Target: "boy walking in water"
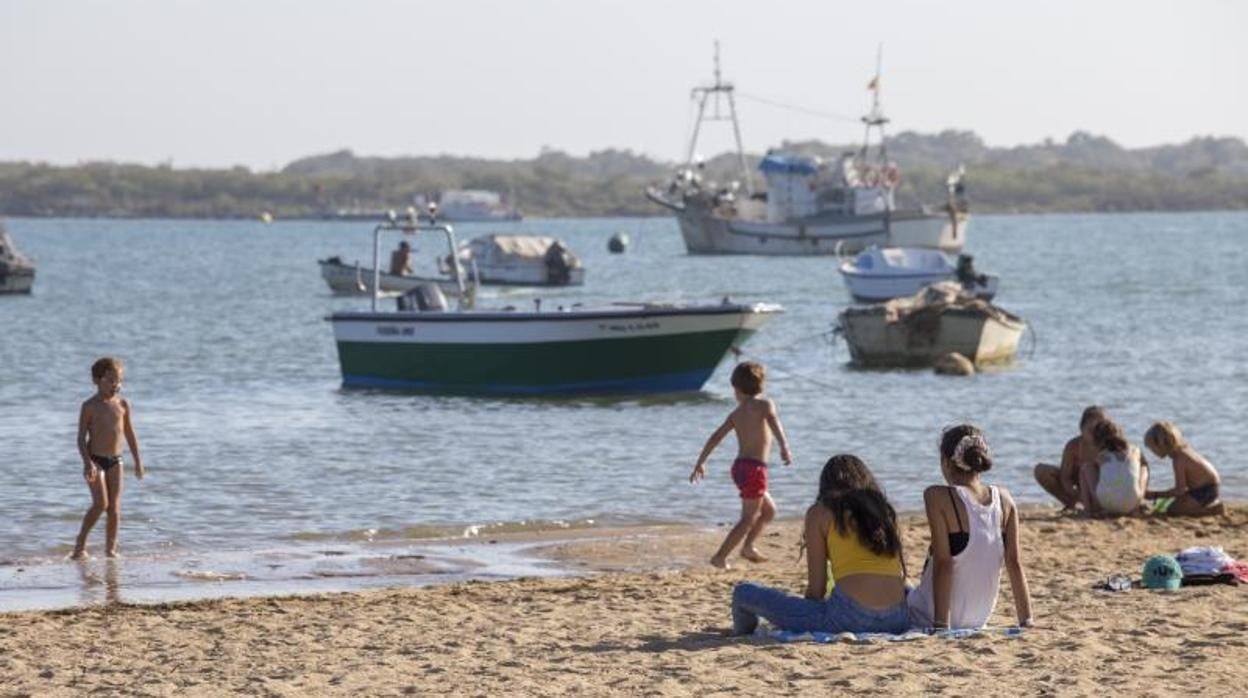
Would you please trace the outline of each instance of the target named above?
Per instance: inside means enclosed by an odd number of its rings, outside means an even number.
[[[755,547],[755,542],[765,526],[775,517],[776,507],[767,490],[767,461],[773,436],[779,442],[781,457],[786,466],[792,463],[792,457],[774,402],[761,396],[765,379],[765,367],[753,361],[738,364],[732,374],[731,380],[738,405],[708,439],[690,476],[690,482],[695,483],[705,477],[705,463],[712,452],[729,432],[735,431],[738,443],[738,453],[731,470],[732,477],[739,490],[742,506],[740,519],[727,536],[718,551],[709,561],[717,568],[728,568],[727,557],[744,537],[740,555],[749,561],[760,562],[766,559]]]
[[[85,547],[88,535],[102,513],[106,513],[106,553],[108,557],[116,557],[123,475],[122,448],[124,439],[135,461],[135,474],[141,480],[144,476],[144,469],[131,419],[129,402],[119,396],[125,369],[119,359],[104,356],[92,365],[91,374],[98,391],[81,405],[77,442],[84,468],[83,473],[92,497],[92,505],[85,514],[72,556],[75,560],[86,557]]]

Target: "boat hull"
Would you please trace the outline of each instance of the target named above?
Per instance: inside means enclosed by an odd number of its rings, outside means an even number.
[[[585,276],[585,267],[576,267],[568,270],[568,283],[554,284],[547,281],[547,270],[543,267],[535,267],[531,265],[515,265],[513,266],[480,266],[477,271],[482,285],[518,286],[579,286],[584,284]]]
[[[956,216],[928,214],[918,211],[855,216],[815,217],[799,221],[773,223],[720,216],[698,205],[686,205],[680,208],[669,206],[675,213],[688,251],[693,254],[743,254],[789,256],[833,255],[858,252],[872,245],[934,248],[950,253],[960,252],[964,244],[970,217],[962,212]]]
[[[371,268],[366,268],[327,261],[320,261],[321,273],[327,284],[334,293],[342,295],[372,295],[373,272]],[[436,283],[447,297],[457,297],[459,293],[455,282],[445,277],[424,277],[381,273],[380,278],[380,291],[386,295],[399,295],[425,283]],[[551,286],[532,269],[513,269],[494,267],[487,272],[483,270],[479,271],[480,283],[484,286]],[[584,285],[585,271],[582,266],[569,270],[569,283],[560,285]]]
[[[607,311],[376,313],[337,313],[331,316],[345,386],[382,388],[471,395],[555,395],[678,392],[700,390],[729,350],[747,341],[778,308],[774,306],[725,306],[720,307],[611,309]]]
[[[997,318],[975,309],[949,308],[935,316],[930,314],[921,320],[909,319],[889,322],[883,308],[845,310],[840,317],[840,327],[849,346],[852,363],[864,367],[931,367],[937,358],[948,353],[959,353],[978,365],[1008,361],[1014,357],[1026,325],[1015,317]]]
[[[35,275],[35,270],[31,268],[0,270],[0,294],[28,294],[32,292]]]
[[[322,276],[331,290],[336,294],[365,296],[372,295],[373,277],[373,269],[358,267],[330,261],[319,261]],[[447,278],[397,275],[383,272],[380,276],[380,292],[385,295],[395,295],[402,294],[425,283],[435,283],[447,297],[457,297],[459,293],[457,285]]]

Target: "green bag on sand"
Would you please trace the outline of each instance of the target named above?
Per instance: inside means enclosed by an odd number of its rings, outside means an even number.
[[[1150,514],[1165,514],[1176,499],[1172,497],[1160,497],[1155,500],[1150,510]]]

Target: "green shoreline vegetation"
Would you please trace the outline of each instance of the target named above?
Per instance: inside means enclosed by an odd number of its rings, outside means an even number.
[[[676,166],[625,150],[602,150],[581,158],[547,148],[533,159],[503,160],[446,156],[378,158],[357,156],[348,150],[300,159],[275,172],[254,172],[243,166],[226,169],[189,169],[104,162],[62,166],[25,162],[0,162],[0,216],[251,218],[268,211],[277,218],[320,218],[332,211],[404,209],[415,195],[451,189],[486,189],[500,192],[530,217],[581,217],[665,215],[642,195],[644,186],[666,182]],[[901,133],[888,140],[889,157],[901,165],[904,177],[898,195],[938,205],[945,200],[945,177],[951,169],[964,164],[969,197],[975,212],[1091,212],[1248,209],[1248,145],[1238,138],[1197,137],[1182,144],[1128,150],[1103,137],[1077,131],[1065,141],[1007,148],[990,148],[973,132],[947,131],[936,134]],[[777,149],[832,158],[856,148],[812,141],[784,143]],[[735,155],[725,153],[706,162],[706,179],[724,183],[734,177]],[[748,163],[756,166],[759,154],[751,154]]]

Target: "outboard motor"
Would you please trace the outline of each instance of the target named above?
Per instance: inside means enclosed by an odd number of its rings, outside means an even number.
[[[554,242],[548,248],[544,256],[544,261],[547,273],[547,282],[552,285],[567,285],[571,278],[571,262],[566,248],[558,242]]]
[[[447,300],[437,283],[427,282],[419,285],[400,295],[397,300],[399,310],[412,312],[445,311],[448,307]]]
[[[976,285],[985,285],[987,282],[987,276],[976,272],[973,263],[973,256],[966,254],[960,254],[957,259],[956,272],[956,278],[963,286],[969,288]]]

